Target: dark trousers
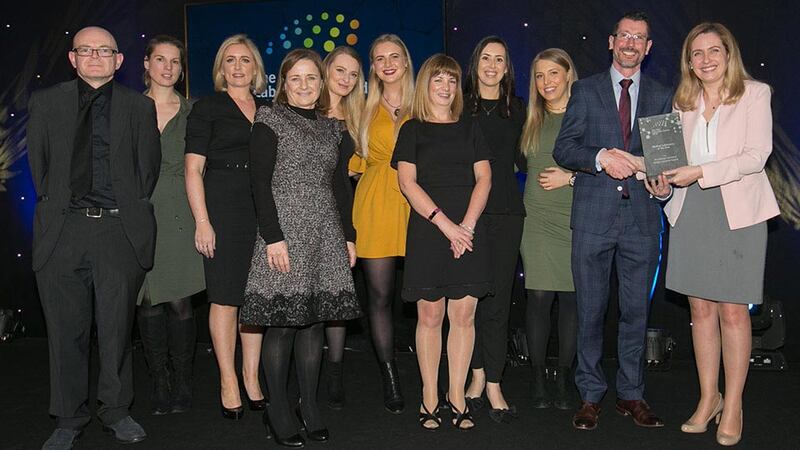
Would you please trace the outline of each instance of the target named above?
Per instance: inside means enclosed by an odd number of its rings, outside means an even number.
[[[524,217],[517,215],[504,215],[486,214],[481,217],[487,224],[487,236],[490,241],[490,254],[494,285],[494,293],[479,301],[476,312],[475,327],[475,343],[471,365],[473,369],[484,368],[488,382],[500,383],[505,365],[508,335],[508,326],[512,289],[518,260]]]
[[[144,270],[139,266],[135,253],[126,236],[120,219],[112,217],[91,218],[69,209],[65,223],[52,255],[36,276],[48,333],[50,367],[50,414],[56,416],[58,428],[79,429],[90,422],[89,399],[89,374],[90,336],[93,317],[96,324],[100,371],[96,398],[101,403],[96,414],[104,424],[112,424],[128,415],[133,396],[131,341],[130,337],[137,295],[144,278]]]
[[[618,368],[616,382],[617,397],[626,400],[642,399],[644,390],[644,355],[647,321],[649,309],[649,292],[658,261],[659,247],[659,235],[643,235],[635,222],[629,201],[623,201],[614,223],[606,233],[601,235],[573,230],[572,267],[577,296],[578,334],[577,349],[578,361],[575,380],[582,399],[593,402],[600,402],[607,390],[607,384],[601,364],[603,344],[604,321],[608,303],[610,275],[612,264],[616,264],[619,286]]]

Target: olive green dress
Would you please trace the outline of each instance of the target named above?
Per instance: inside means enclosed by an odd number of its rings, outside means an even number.
[[[139,304],[146,292],[152,305],[177,300],[192,295],[206,289],[201,255],[196,250],[194,244],[195,223],[189,205],[185,188],[184,162],[185,135],[187,118],[191,109],[190,102],[178,93],[181,102],[179,111],[165,126],[160,138],[162,157],[159,178],[151,198],[157,224],[156,249],[153,269],[147,273],[144,283],[139,295]]]
[[[571,292],[575,290],[571,270],[571,240],[570,217],[573,191],[570,185],[546,192],[538,183],[538,174],[548,167],[557,167],[552,155],[554,144],[561,126],[563,114],[546,113],[539,139],[539,146],[535,154],[527,159],[527,179],[523,199],[526,212],[521,245],[521,252],[525,275],[525,289]]]

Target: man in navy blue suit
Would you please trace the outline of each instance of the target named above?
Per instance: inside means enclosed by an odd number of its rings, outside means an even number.
[[[573,418],[573,427],[590,431],[597,426],[601,401],[608,388],[601,364],[604,322],[608,302],[611,267],[615,264],[619,282],[619,310],[617,393],[616,409],[618,413],[632,416],[635,424],[646,427],[663,427],[663,421],[654,414],[644,400],[644,353],[649,301],[649,289],[658,263],[660,234],[662,230],[661,200],[649,194],[642,183],[634,178],[636,167],[626,158],[626,154],[643,155],[636,118],[666,113],[671,110],[671,91],[640,73],[641,63],[652,47],[648,18],[643,12],[632,12],[624,15],[617,23],[608,40],[613,59],[610,69],[573,84],[570,100],[554,150],[554,159],[559,165],[578,171],[575,179],[571,224],[573,230],[572,251],[572,270],[577,293],[578,319],[578,363],[575,378],[583,403]]]

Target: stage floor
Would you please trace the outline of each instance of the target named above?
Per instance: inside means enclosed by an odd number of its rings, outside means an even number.
[[[424,432],[417,423],[420,385],[415,355],[408,352],[397,356],[407,402],[405,413],[396,416],[383,411],[380,378],[372,353],[349,351],[345,357],[347,405],[341,412],[322,407],[332,438],[328,443],[308,443],[307,448],[334,449],[575,449],[718,449],[714,436],[716,428],[712,425],[705,434],[690,435],[680,432],[680,425],[691,413],[698,392],[694,367],[690,361],[673,362],[671,370],[666,372],[648,372],[646,398],[656,412],[665,419],[667,426],[661,429],[645,429],[635,426],[631,419],[615,414],[613,390],[605,398],[598,428],[591,432],[573,430],[570,421],[573,411],[539,410],[529,407],[529,367],[507,368],[503,389],[509,402],[517,406],[521,418],[509,425],[495,424],[483,411],[476,417],[477,427],[471,432],[460,432],[447,425],[436,432]],[[189,413],[149,416],[149,382],[141,350],[135,349],[135,380],[138,394],[131,413],[149,434],[147,440],[127,449],[248,449],[279,448],[266,438],[259,413],[247,411],[243,420],[236,422],[225,420],[219,414],[218,377],[214,360],[205,343],[198,346],[195,369],[195,406]],[[10,343],[0,344],[0,382],[2,397],[0,412],[0,449],[39,449],[55,425],[47,414],[49,389],[46,339],[22,338]],[[800,402],[800,370],[796,367],[784,372],[751,371],[745,395],[744,438],[738,448],[767,449],[800,449],[800,423],[797,406]],[[105,449],[122,447],[103,431],[95,418],[84,433],[76,449]],[[607,373],[612,373],[616,361],[606,361]],[[320,401],[324,406],[326,392],[321,382]],[[97,374],[96,363],[92,373]]]

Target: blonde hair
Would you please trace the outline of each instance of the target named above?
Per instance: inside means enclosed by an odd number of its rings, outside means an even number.
[[[359,138],[359,128],[361,125],[361,117],[365,106],[364,83],[364,75],[361,60],[357,52],[354,48],[347,46],[339,46],[329,53],[323,61],[325,72],[324,76],[327,81],[327,73],[336,57],[343,54],[351,57],[356,60],[358,66],[357,77],[354,87],[348,95],[339,100],[347,129],[354,142],[357,142]],[[331,111],[331,106],[330,93],[326,83],[325,89],[324,89],[320,99],[320,108],[327,116]]]
[[[422,121],[430,121],[433,117],[433,112],[431,106],[431,100],[429,92],[429,83],[433,77],[443,74],[456,78],[456,86],[455,97],[452,102],[450,110],[451,119],[458,119],[463,109],[463,95],[460,87],[462,73],[459,65],[452,57],[439,53],[427,59],[422,65],[419,72],[416,85],[411,113],[411,116]]]
[[[728,28],[719,23],[711,22],[704,22],[691,29],[682,44],[680,65],[681,73],[680,81],[674,97],[674,107],[681,111],[690,111],[695,109],[697,100],[703,89],[702,83],[690,67],[691,57],[691,45],[700,34],[713,33],[719,37],[728,55],[728,63],[721,90],[722,104],[734,104],[741,98],[745,91],[745,85],[744,81],[752,79],[745,69],[738,43]]]
[[[392,43],[400,47],[406,64],[405,72],[401,80],[402,98],[398,118],[403,118],[409,114],[412,106],[414,89],[414,73],[413,66],[408,49],[401,39],[395,34],[383,34],[374,40],[369,50],[370,68],[368,83],[368,92],[361,120],[357,150],[364,159],[368,156],[369,134],[369,129],[372,121],[376,115],[383,92],[383,83],[378,77],[373,68],[374,51],[377,45],[386,42]],[[396,139],[402,120],[396,120],[394,134]]]
[[[265,67],[259,51],[256,45],[248,38],[246,34],[236,34],[225,39],[220,46],[214,60],[212,71],[212,76],[215,91],[227,91],[227,84],[222,70],[222,66],[225,53],[230,46],[237,44],[241,44],[246,46],[252,54],[256,65],[256,70],[251,83],[251,91],[255,93],[262,93],[266,88],[266,82]]]
[[[520,141],[520,146],[521,152],[527,156],[533,156],[538,149],[540,132],[544,121],[546,110],[544,99],[538,91],[536,86],[535,69],[536,63],[542,60],[546,60],[557,64],[566,70],[568,76],[567,81],[567,95],[571,94],[571,88],[574,82],[578,80],[578,75],[574,64],[570,56],[565,50],[558,48],[549,48],[537,54],[532,61],[530,68],[529,99],[527,111],[527,117],[523,129]]]

